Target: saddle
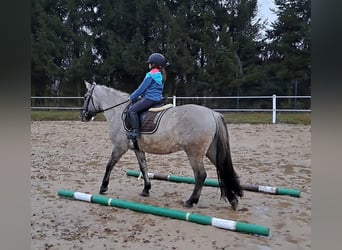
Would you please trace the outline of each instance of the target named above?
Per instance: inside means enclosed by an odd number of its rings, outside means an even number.
[[[171,104],[166,104],[163,102],[161,103],[157,103],[147,110],[139,114],[140,126],[140,133],[143,134],[152,134],[156,132],[159,126],[161,118],[167,110],[174,106]],[[130,131],[131,129],[130,121],[129,120],[129,116],[127,115],[128,109],[130,105],[128,105],[125,109],[122,114],[122,119],[124,127],[126,131]]]

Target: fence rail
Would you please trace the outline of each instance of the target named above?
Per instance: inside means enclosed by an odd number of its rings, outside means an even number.
[[[271,96],[231,96],[209,97],[198,96],[186,97],[180,97],[174,96],[167,98],[172,101],[173,106],[182,105],[188,103],[194,103],[206,106],[216,111],[224,113],[225,112],[272,112],[272,123],[276,123],[277,112],[311,112],[311,96],[281,96],[273,95]],[[31,110],[82,110],[81,101],[84,97],[39,97],[35,96],[31,98]],[[242,103],[248,100],[253,100],[246,103]],[[236,102],[231,102],[232,99]],[[251,107],[257,107],[255,108],[249,108]],[[228,108],[221,108],[226,107]]]

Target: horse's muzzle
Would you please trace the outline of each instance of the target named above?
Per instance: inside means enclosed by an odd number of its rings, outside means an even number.
[[[94,119],[94,116],[88,112],[84,110],[83,109],[80,113],[80,118],[82,122],[87,122]]]

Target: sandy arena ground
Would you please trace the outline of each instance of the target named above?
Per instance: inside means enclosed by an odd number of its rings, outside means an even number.
[[[190,209],[182,207],[181,202],[189,198],[194,185],[152,180],[151,197],[142,197],[137,194],[143,189],[143,181],[136,178],[126,176],[126,169],[139,170],[133,151],[127,152],[114,168],[109,185],[108,197],[192,212],[215,217],[261,225],[271,228],[269,237],[240,233],[169,218],[156,216],[113,207],[67,199],[56,195],[59,188],[94,194],[98,194],[107,161],[111,152],[111,146],[108,136],[107,123],[94,121],[87,123],[75,121],[62,122],[31,122],[32,159],[31,176],[31,211],[32,215],[31,226],[31,249],[37,250],[44,249],[158,249],[162,250],[173,249],[248,249],[252,250],[299,249],[311,249],[311,126],[282,124],[255,125],[245,124],[228,124],[233,162],[242,184],[264,185],[278,187],[283,187],[302,190],[300,198],[245,191],[237,211],[233,211],[229,204],[220,199],[220,192],[218,188],[204,186],[199,204]],[[193,176],[191,168],[184,153],[179,152],[162,156],[147,154],[149,172],[177,175]],[[205,163],[208,178],[217,178],[215,167],[206,159]]]

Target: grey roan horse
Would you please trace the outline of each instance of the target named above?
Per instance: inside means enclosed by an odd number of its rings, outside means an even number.
[[[183,150],[187,155],[195,177],[195,184],[193,192],[188,200],[184,202],[184,207],[190,207],[198,203],[202,188],[207,175],[203,163],[204,156],[206,156],[216,167],[221,193],[221,198],[229,201],[233,209],[236,210],[238,205],[238,200],[237,196],[242,197],[243,193],[238,176],[233,167],[230,150],[228,132],[227,128],[222,115],[206,107],[191,104],[174,107],[166,111],[160,122],[158,130],[152,134],[143,134],[137,141],[139,150],[135,149],[127,138],[121,117],[123,111],[128,104],[128,100],[129,94],[101,85],[92,84],[84,82],[88,90],[84,97],[84,105],[80,115],[82,121],[85,122],[92,120],[97,113],[104,112],[105,117],[109,124],[109,134],[113,147],[110,159],[107,164],[105,173],[100,190],[100,195],[107,192],[111,172],[114,166],[128,149],[133,149],[137,158],[144,181],[144,187],[141,196],[149,196],[149,191],[151,188],[151,183],[147,174],[147,168],[145,152],[153,154],[167,154]]]

